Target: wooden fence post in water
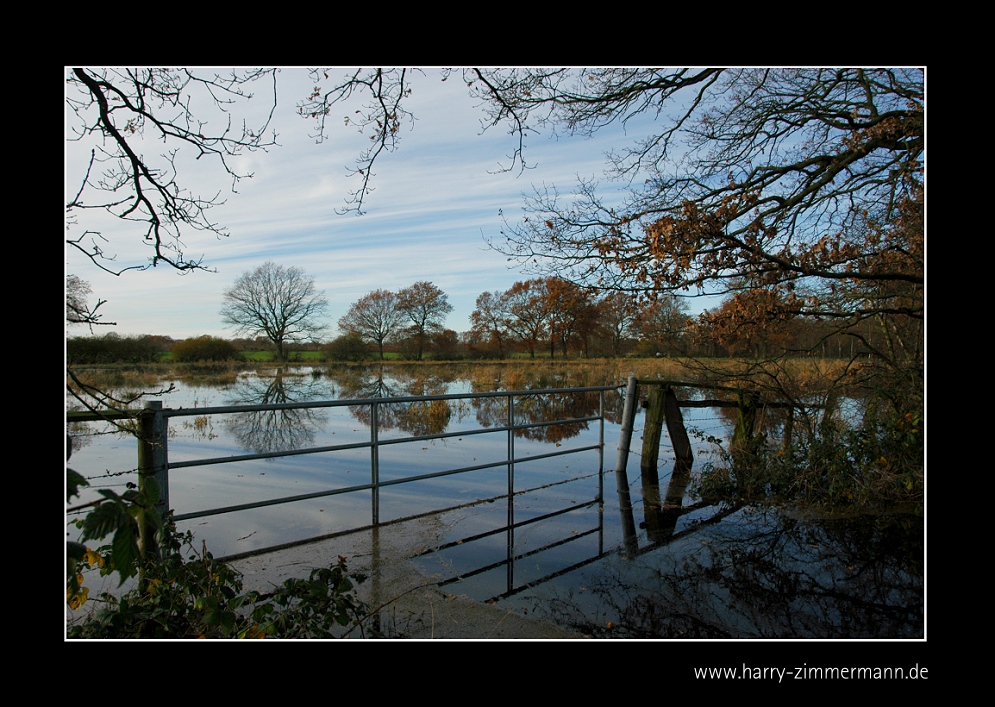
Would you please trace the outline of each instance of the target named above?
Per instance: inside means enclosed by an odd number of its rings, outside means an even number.
[[[638,388],[638,381],[634,374],[630,374],[627,385],[622,418],[622,425],[615,471],[625,546],[629,556],[634,557],[638,549],[636,542],[636,533],[627,476],[627,464],[637,406]]]
[[[627,385],[625,396],[616,466],[616,472],[626,470],[636,410],[636,401],[638,393],[638,382],[635,376],[630,374]]]
[[[139,416],[138,455],[139,493],[144,493],[151,490],[151,486],[156,487],[158,499],[155,507],[161,517],[169,508],[167,457],[167,419],[162,413],[162,401],[148,401]],[[144,514],[139,527],[140,544],[143,555],[158,551],[155,535],[156,531],[154,526]]]
[[[666,421],[669,436],[678,462],[689,464],[693,463],[693,454],[678,400],[672,386],[668,385],[651,385],[648,397],[646,419],[644,430],[641,469],[656,471],[660,444],[662,437],[662,424]]]
[[[662,512],[665,505],[661,496],[658,472],[657,468],[663,423],[667,423],[668,431],[675,454],[676,464],[673,475],[678,475],[678,470],[683,470],[687,477],[694,458],[676,395],[671,385],[658,384],[650,386],[647,403],[646,419],[644,427],[641,466],[642,484],[647,527],[651,537],[657,540],[661,539],[667,520]],[[678,509],[683,492],[676,502]],[[673,532],[673,523],[668,530]]]
[[[645,525],[649,537],[654,541],[658,540],[661,521],[661,510],[662,506],[658,470],[658,460],[663,424],[663,386],[650,383],[648,388],[640,465]]]
[[[662,436],[662,429],[664,418],[664,401],[663,386],[650,384],[647,398],[641,460],[641,471],[645,474],[652,473],[655,477],[658,463],[659,448]]]
[[[693,461],[693,454],[690,441],[684,423],[678,400],[672,386],[667,385],[664,395],[664,417],[666,421],[670,438],[674,449],[677,462],[690,466]]]

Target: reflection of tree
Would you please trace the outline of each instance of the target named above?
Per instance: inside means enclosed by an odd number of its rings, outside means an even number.
[[[313,443],[316,428],[325,422],[326,416],[318,409],[297,408],[242,412],[230,416],[226,419],[225,427],[245,449],[260,453],[297,449],[309,446]],[[229,393],[227,404],[235,405],[278,404],[309,401],[320,395],[318,384],[309,378],[279,375],[271,379],[255,377],[240,379]]]
[[[440,376],[414,375],[402,369],[394,369],[392,377],[385,376],[383,366],[373,369],[357,369],[339,381],[344,398],[387,398],[446,394],[450,380]],[[382,431],[396,429],[418,436],[443,433],[452,418],[452,408],[448,400],[407,402],[385,402],[378,405],[378,429]],[[370,405],[349,406],[350,413],[363,424],[370,426],[372,410]]]
[[[679,544],[680,555],[668,554],[665,548],[640,556],[638,568],[603,572],[584,581],[599,603],[595,618],[589,619],[590,601],[585,608],[571,597],[541,598],[558,622],[584,627],[596,635],[617,638],[910,638],[924,635],[923,518],[908,516],[809,522],[793,520],[777,510],[754,510],[747,527],[731,523],[714,526],[707,543]],[[605,628],[605,615],[613,616],[611,629]]]
[[[484,398],[476,398],[472,399],[472,406],[476,415],[477,422],[481,427],[486,428],[499,427],[507,424],[508,410],[506,397],[488,397]]]
[[[467,380],[468,372],[460,366],[426,367],[400,366],[349,367],[336,374],[340,398],[347,399],[384,399],[448,394],[452,382]],[[457,400],[405,402],[384,402],[378,405],[379,430],[397,429],[418,436],[442,433],[455,418],[461,419],[472,412],[478,424],[484,428],[501,427],[507,425],[507,397]],[[594,416],[599,408],[599,392],[561,394],[534,394],[515,397],[516,424],[533,424],[553,420]],[[556,443],[576,436],[589,427],[589,422],[567,423],[516,431],[516,437],[545,442]],[[572,383],[562,371],[543,369],[526,381],[529,388],[571,387]],[[605,396],[606,420],[621,419],[622,395],[609,390]],[[349,406],[350,414],[365,425],[370,425],[371,405]],[[516,385],[524,382],[515,378]]]
[[[596,413],[599,406],[599,398],[597,393],[582,393],[578,394],[537,394],[519,397],[515,402],[515,424],[531,424],[545,422],[552,420],[586,417]],[[530,440],[555,443],[578,436],[581,432],[589,427],[589,422],[573,422],[516,430],[514,435]]]
[[[340,387],[340,398],[347,399],[384,398],[393,397],[400,394],[397,387],[389,377],[385,377],[383,366],[375,368],[351,367],[341,373],[337,380]]]
[[[587,417],[597,413],[599,406],[599,393],[561,393],[520,395],[515,398],[515,425],[534,424],[555,420]],[[569,422],[560,424],[515,430],[516,437],[542,442],[557,443],[576,436],[589,427],[589,422]],[[479,424],[485,428],[504,426],[507,422],[507,398],[503,397],[473,399],[472,403]]]

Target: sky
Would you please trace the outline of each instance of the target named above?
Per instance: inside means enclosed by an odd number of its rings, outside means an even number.
[[[327,341],[338,334],[337,322],[359,298],[376,289],[397,290],[426,279],[445,291],[453,308],[444,326],[459,332],[468,330],[476,299],[482,292],[509,289],[514,282],[533,277],[487,245],[488,239],[500,244],[504,216],[514,223],[522,215],[523,195],[544,184],[568,194],[578,177],[604,179],[605,153],[643,137],[636,127],[613,126],[589,138],[544,134],[527,139],[524,157],[534,169],[500,172],[517,143],[502,125],[481,133],[482,114],[456,72],[444,83],[436,69],[414,76],[407,108],[416,117],[414,128],[403,124],[398,151],[379,157],[362,215],[337,213],[359,181],[346,175],[368,140],[346,125],[343,118],[362,105],[358,102],[337,106],[329,117],[329,140],[316,145],[313,122],[300,117],[294,109],[313,87],[306,69],[286,67],[279,72],[277,105],[272,124],[279,146],[231,160],[235,169],[254,173],[231,193],[231,182],[219,165],[206,158],[197,162],[181,151],[177,181],[193,193],[209,197],[220,191],[225,203],[210,210],[209,216],[229,231],[227,239],[191,229],[184,238],[184,255],[201,258],[213,272],[180,273],[166,266],[114,276],[103,272],[72,247],[65,247],[65,271],[91,283],[94,300],[106,300],[99,313],[117,326],[96,328],[96,334],[111,330],[121,335],[159,334],[179,339],[206,334],[231,338],[219,314],[225,291],[240,274],[271,260],[280,265],[302,267],[329,300]],[[141,244],[142,229],[93,212],[77,212],[78,227],[95,228],[107,239],[100,246],[122,266],[147,262],[151,251]],[[91,144],[67,140],[65,154],[65,188],[67,204],[75,194],[86,168]],[[256,119],[270,107],[263,94],[235,108],[235,115]],[[70,134],[73,116],[66,108],[66,136]],[[162,152],[161,145],[149,141],[146,151]],[[70,335],[86,335],[90,332],[77,327]]]

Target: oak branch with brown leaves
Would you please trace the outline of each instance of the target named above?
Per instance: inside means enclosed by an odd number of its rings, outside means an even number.
[[[658,129],[630,148],[611,156],[612,175],[635,184],[624,204],[607,204],[594,183],[581,183],[567,204],[553,187],[537,190],[526,205],[524,218],[506,228],[507,245],[494,244],[513,257],[591,284],[646,291],[677,290],[724,292],[759,287],[782,288],[797,308],[814,314],[825,308],[822,296],[843,283],[923,283],[922,223],[915,220],[923,202],[924,116],[924,76],[920,69],[778,69],[638,70],[601,69],[580,71],[554,82],[542,81],[502,96],[503,103],[519,107],[519,116],[542,109],[542,121],[588,131],[650,111],[659,116]]]
[[[506,218],[503,239],[491,245],[531,270],[600,288],[642,293],[651,299],[664,293],[725,295],[723,308],[704,317],[702,325],[716,334],[740,339],[746,331],[769,332],[773,322],[798,318],[829,324],[833,336],[852,336],[879,361],[920,389],[924,366],[925,211],[924,204],[925,114],[924,70],[916,68],[712,69],[598,69],[571,71],[513,70],[490,82],[480,96],[515,125],[537,125],[590,134],[610,123],[624,123],[630,131],[642,130],[645,137],[609,156],[609,178],[628,186],[624,199],[589,180],[573,187],[567,199],[554,186],[535,189],[518,221]]]

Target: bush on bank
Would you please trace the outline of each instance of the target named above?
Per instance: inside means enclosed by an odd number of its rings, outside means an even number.
[[[220,338],[205,335],[200,337],[186,339],[176,344],[173,348],[173,360],[180,362],[213,361],[221,361],[232,360],[241,358],[239,351],[231,342]]]

